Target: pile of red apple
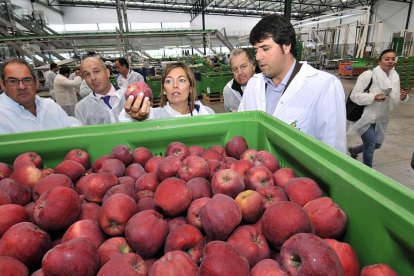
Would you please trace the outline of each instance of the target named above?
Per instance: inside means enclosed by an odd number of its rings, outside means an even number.
[[[165,156],[154,156],[149,149],[141,146],[131,151],[126,145],[118,145],[108,154],[91,161],[87,152],[80,149],[71,150],[55,168],[43,168],[41,156],[34,152],[26,152],[16,157],[12,166],[0,162],[0,275],[129,275],[226,275],[324,275],[397,275],[387,264],[376,264],[360,268],[357,256],[350,245],[340,241],[346,230],[347,216],[339,206],[324,194],[316,182],[308,177],[296,177],[292,168],[280,168],[277,158],[267,151],[251,149],[243,137],[235,136],[223,146],[216,145],[206,149],[199,146],[187,146],[180,142],[171,142],[166,149]]]

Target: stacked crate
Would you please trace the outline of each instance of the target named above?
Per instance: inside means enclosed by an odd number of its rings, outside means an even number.
[[[395,68],[398,73],[400,77],[400,82],[401,88],[406,89],[414,88],[414,56],[410,56],[412,57],[399,57],[396,65]]]

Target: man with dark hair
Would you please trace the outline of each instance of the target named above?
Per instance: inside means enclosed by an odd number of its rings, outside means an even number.
[[[35,95],[39,84],[33,69],[28,63],[21,59],[14,58],[5,62],[1,69],[1,77],[0,84],[5,93],[0,95],[0,134],[30,131],[36,131],[82,125],[74,118],[69,117],[61,107],[51,99],[46,99]]]
[[[59,74],[56,77],[54,81],[54,94],[56,102],[64,109],[69,116],[73,116],[75,107],[78,101],[77,95],[77,91],[80,87],[82,80],[81,76],[77,76],[72,80],[69,79],[70,72],[70,68],[66,66],[62,66],[59,70]]]
[[[233,49],[230,55],[230,66],[232,70],[234,78],[227,83],[223,90],[224,104],[224,108],[226,112],[233,112],[237,111],[240,104],[242,98],[243,92],[250,78],[254,75],[255,71],[255,63],[253,59],[245,48],[237,48]]]
[[[75,117],[81,121],[84,125],[107,124],[119,122],[119,115],[124,107],[125,99],[124,94],[126,90],[122,88],[117,90],[110,82],[110,71],[99,57],[86,57],[81,63],[80,68],[83,77],[92,92],[89,94],[76,104],[75,109]]]
[[[345,94],[341,83],[338,78],[328,73],[316,69],[305,63],[299,63],[296,59],[296,35],[292,24],[282,16],[273,14],[262,18],[251,31],[249,39],[256,52],[256,60],[262,73],[254,75],[248,82],[241,102],[238,111],[262,110],[342,152],[346,153],[346,127]]]
[[[54,80],[56,76],[59,69],[58,70],[58,65],[55,63],[51,63],[49,67],[50,67],[50,70],[45,73],[45,87],[49,88],[50,93],[53,98],[53,96]]]
[[[120,88],[124,88],[126,89],[128,85],[136,81],[145,81],[143,76],[140,74],[134,71],[129,69],[129,65],[128,61],[124,58],[119,58],[115,60],[115,66],[116,70],[120,73],[117,79],[117,83]]]

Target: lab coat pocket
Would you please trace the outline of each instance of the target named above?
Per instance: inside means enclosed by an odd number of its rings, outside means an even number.
[[[299,130],[306,132],[309,127],[309,126],[311,119],[311,114],[309,114],[308,110],[300,108],[290,108],[284,112],[282,120],[286,123]]]

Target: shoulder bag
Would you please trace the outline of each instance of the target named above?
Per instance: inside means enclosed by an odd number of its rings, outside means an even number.
[[[352,92],[352,90],[348,97],[346,103],[346,116],[347,120],[354,122],[360,119],[364,110],[365,106],[362,106],[355,103],[351,100],[350,96]],[[372,84],[372,76],[368,85],[364,90],[364,93],[368,93],[370,88]]]

